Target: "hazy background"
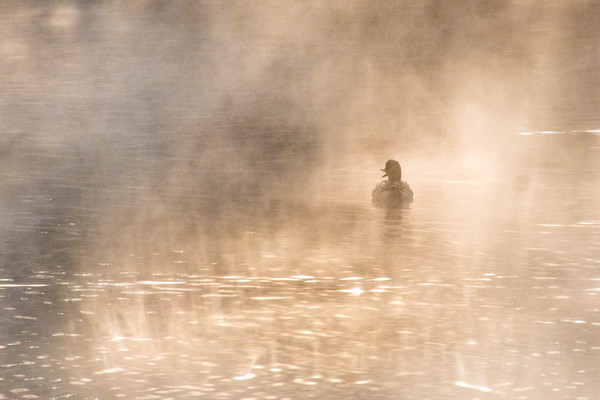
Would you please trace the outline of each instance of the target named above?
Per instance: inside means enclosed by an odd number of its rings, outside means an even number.
[[[174,206],[194,217],[218,214],[224,207],[238,202],[267,204],[274,199],[366,198],[377,175],[374,169],[393,156],[405,164],[405,177],[440,160],[486,168],[489,161],[506,160],[518,131],[595,129],[600,123],[598,4],[594,1],[418,1],[283,2],[279,1],[109,1],[105,2],[67,1],[29,2],[8,1],[1,4],[0,111],[2,158],[3,243],[7,257],[27,239],[39,243],[35,230],[76,219],[76,209],[94,208],[93,219],[78,225],[76,237],[98,229],[135,230],[152,218],[163,221]],[[24,214],[10,213],[14,201],[25,196],[45,200]],[[516,172],[518,165],[503,166],[505,173]]]
[[[534,281],[545,273],[528,267],[542,261],[561,266],[560,289],[595,296],[593,266],[597,266],[600,99],[600,9],[597,1],[129,1],[5,1],[0,4],[0,278],[13,285],[35,282],[50,274],[54,283],[42,291],[52,310],[46,314],[25,294],[3,295],[7,309],[39,319],[37,329],[8,324],[1,332],[5,346],[26,331],[40,336],[32,343],[47,346],[44,332],[73,332],[100,342],[108,329],[116,338],[126,330],[110,306],[122,293],[104,288],[103,281],[140,280],[160,274],[206,277],[218,288],[231,288],[223,276],[272,277],[334,275],[409,279],[407,286],[430,279],[449,283],[438,291],[406,289],[410,307],[433,295],[440,314],[417,308],[414,314],[428,316],[414,328],[434,346],[446,343],[430,326],[451,332],[443,361],[436,359],[435,382],[444,381],[449,360],[461,352],[462,328],[481,334],[482,340],[510,331],[511,338],[525,339],[532,326],[522,326],[510,307],[492,315],[492,328],[459,317],[443,306],[457,304],[473,314],[489,312],[476,307],[480,289],[459,290],[472,271],[510,274],[513,267]],[[388,158],[398,158],[417,198],[409,214],[376,213],[369,205],[370,191],[381,178],[380,169]],[[207,311],[197,319],[205,322],[220,312],[235,312],[240,305],[174,297],[157,314],[186,339],[212,330],[205,327],[193,333],[177,313],[199,302]],[[314,310],[332,349],[344,345],[365,327],[358,321],[349,332],[333,330],[325,315]],[[122,306],[139,333],[160,341],[166,332],[151,329],[139,301]],[[432,359],[410,351],[422,342],[399,342],[382,334],[374,342],[409,351],[401,354],[427,371]],[[510,299],[531,289],[516,283],[491,292],[493,299]],[[295,282],[281,291],[292,295],[291,308],[314,295]],[[507,381],[527,370],[531,386],[541,379],[534,364],[518,362]],[[224,336],[224,352],[235,365],[231,344],[253,335],[245,331]],[[566,319],[578,308],[595,315],[583,294],[562,310]],[[72,294],[84,289],[89,278],[94,300],[70,301]],[[407,321],[386,321],[393,300],[384,299],[378,315],[393,327]],[[253,281],[231,289],[261,296],[261,285]],[[356,303],[367,308],[348,313],[360,320],[369,314],[370,304]],[[19,365],[26,350],[3,351]],[[589,362],[590,357],[559,368],[560,374]],[[463,266],[460,272],[444,270],[448,258]],[[206,345],[181,348],[200,358]],[[266,338],[278,338],[285,329],[274,325]],[[322,292],[337,301],[339,293],[325,285]],[[530,321],[539,317],[536,302],[532,299]],[[447,290],[458,295],[457,303],[446,303]],[[406,395],[420,396],[409,380]],[[289,353],[312,354],[313,349],[293,349]],[[579,336],[560,330],[555,338]],[[585,375],[588,393],[595,376]],[[518,328],[501,325],[514,317]],[[552,226],[567,230],[553,237]],[[243,322],[253,321],[253,305]],[[349,347],[371,345],[359,339]],[[491,358],[498,349],[490,348],[484,355]],[[595,324],[584,336],[595,337]],[[343,358],[333,369],[344,369]]]

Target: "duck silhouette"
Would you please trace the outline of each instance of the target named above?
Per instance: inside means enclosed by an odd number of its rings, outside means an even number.
[[[389,178],[377,184],[371,194],[371,200],[373,205],[380,208],[399,208],[405,205],[412,203],[414,198],[414,194],[408,183],[402,180],[402,170],[398,161],[391,159],[386,162],[385,167],[380,170],[386,173],[382,176]]]

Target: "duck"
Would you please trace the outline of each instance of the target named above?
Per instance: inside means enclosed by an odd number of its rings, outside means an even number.
[[[414,198],[414,194],[408,183],[402,180],[402,170],[399,162],[393,159],[386,161],[385,168],[381,168],[381,171],[386,173],[381,177],[389,179],[382,181],[376,185],[371,194],[371,201],[374,206],[381,208],[399,208],[413,202]]]

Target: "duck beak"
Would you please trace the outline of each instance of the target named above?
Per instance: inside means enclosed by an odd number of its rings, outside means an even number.
[[[388,175],[385,168],[383,168],[379,169],[383,172],[386,172],[382,177],[387,177],[387,175]]]

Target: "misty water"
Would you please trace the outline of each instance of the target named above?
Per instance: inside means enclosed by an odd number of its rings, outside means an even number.
[[[410,208],[387,211],[371,207],[368,193],[297,203],[291,200],[262,204],[246,199],[205,220],[183,208],[138,210],[144,203],[113,200],[110,211],[101,206],[65,206],[62,199],[42,191],[17,198],[11,214],[14,234],[30,229],[35,240],[17,243],[22,254],[2,265],[1,392],[4,398],[224,398],[407,398],[508,398],[512,399],[565,398],[593,399],[599,390],[597,363],[600,351],[599,271],[600,207],[598,196],[600,136],[586,141],[568,169],[541,157],[507,181],[505,170],[455,169],[442,163],[416,170],[408,163],[404,169],[417,195]],[[131,219],[144,215],[145,222],[115,223],[120,229],[134,223],[135,232],[86,233],[82,222],[114,216],[118,210]],[[334,171],[344,186],[356,179],[377,183],[379,170]],[[520,145],[537,147],[558,139],[569,142],[576,137],[519,136]],[[113,189],[135,193],[146,188],[135,185]],[[192,203],[207,201],[194,197]]]
[[[130,2],[126,4],[58,1],[35,5],[8,3],[2,6],[0,117],[0,399],[596,399],[600,393],[600,145],[598,43],[595,2],[494,2],[459,6],[434,2],[349,2],[344,6],[315,1],[293,7],[283,2]],[[416,196],[413,205],[389,211],[372,207],[369,196],[388,158],[397,158]]]

